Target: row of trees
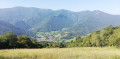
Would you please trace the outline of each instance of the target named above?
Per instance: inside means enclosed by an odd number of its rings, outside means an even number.
[[[66,47],[100,47],[111,46],[120,47],[120,26],[114,27],[111,25],[101,30],[92,32],[92,33],[86,36],[81,38],[80,36],[77,36],[75,40],[73,40],[70,42],[65,44],[61,43],[51,42],[38,42],[31,39],[27,36],[26,35],[18,36],[12,32],[9,32],[3,35],[0,35],[0,49],[11,48],[47,48],[45,47],[50,48],[52,47],[53,48],[57,47],[61,48]]]
[[[17,36],[16,34],[12,32],[9,32],[3,35],[0,35],[0,49],[3,49],[8,48],[6,49],[11,48],[40,48],[53,47],[61,47],[59,48],[64,47],[63,44],[58,44],[54,42],[38,42],[31,39],[26,35]]]
[[[95,31],[88,35],[82,38],[79,36],[76,37],[76,39],[71,41],[68,45],[68,47],[100,47],[111,46],[120,47],[120,26],[116,27],[114,27],[111,25],[105,28],[100,31]]]
[[[35,47],[36,43],[35,45],[36,42],[28,37],[29,36],[24,35],[20,36],[18,36],[14,33],[13,32],[9,32],[3,35],[0,35],[0,47],[1,49],[6,48],[30,48]]]

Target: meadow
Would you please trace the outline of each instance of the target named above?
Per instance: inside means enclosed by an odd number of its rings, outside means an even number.
[[[120,59],[120,50],[119,48],[107,47],[102,48],[98,47],[83,47],[77,48],[78,47],[74,48],[51,48],[35,49],[6,49],[0,50],[0,59]]]

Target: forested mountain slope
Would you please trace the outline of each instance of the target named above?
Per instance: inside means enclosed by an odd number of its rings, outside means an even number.
[[[8,22],[1,21],[0,19],[0,34],[4,34],[8,32],[8,31],[12,31],[18,34],[19,35],[24,34],[25,31],[12,25],[13,24],[9,24]]]
[[[102,29],[102,28],[112,24],[112,25],[116,26],[120,25],[120,15],[112,15],[98,10],[92,11],[87,11],[75,12],[62,9],[64,10],[57,10],[43,9],[31,7],[13,7],[15,8],[10,8],[0,9],[0,20],[7,22],[15,26],[16,27],[21,29],[24,30],[37,32],[39,35],[39,32],[43,32],[47,33],[45,32],[51,33],[49,32],[54,31],[67,32],[63,34],[66,34],[64,35],[63,36],[66,37],[64,36],[69,37],[66,35],[70,35],[75,37],[75,36],[79,35],[83,36],[90,33],[91,32],[95,30],[97,30]],[[61,33],[60,35],[61,37],[62,35]],[[49,39],[49,36],[48,37]]]
[[[111,25],[107,27],[102,29],[103,30],[94,31],[88,35],[85,36],[81,38],[80,36],[77,36],[75,40],[71,41],[72,42],[68,44],[68,47],[79,47],[77,46],[84,47],[103,47],[107,46],[108,47],[109,46],[120,47],[120,26],[114,27]]]

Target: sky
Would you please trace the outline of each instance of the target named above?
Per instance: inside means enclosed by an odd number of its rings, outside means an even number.
[[[50,9],[55,10],[64,9],[77,12],[87,10],[93,11],[94,10],[98,10],[109,13],[110,14],[120,15],[120,0],[0,0],[0,9],[5,8],[9,8],[18,6],[29,7],[35,7],[45,9]]]

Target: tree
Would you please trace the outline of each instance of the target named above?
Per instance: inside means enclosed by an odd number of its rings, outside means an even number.
[[[82,46],[82,41],[83,41],[81,37],[79,36],[77,36],[74,42],[74,46],[78,47],[76,46]]]
[[[9,32],[4,35],[4,36],[7,40],[9,42],[9,46],[12,48],[15,48],[17,44],[17,39],[18,41],[17,36],[17,35],[12,32]]]
[[[59,48],[61,48],[65,47],[63,43],[60,43],[59,46]]]
[[[20,47],[25,47],[30,48],[34,47],[35,44],[34,43],[36,42],[31,39],[26,35],[24,35],[16,37],[18,38],[18,43],[23,46]]]

